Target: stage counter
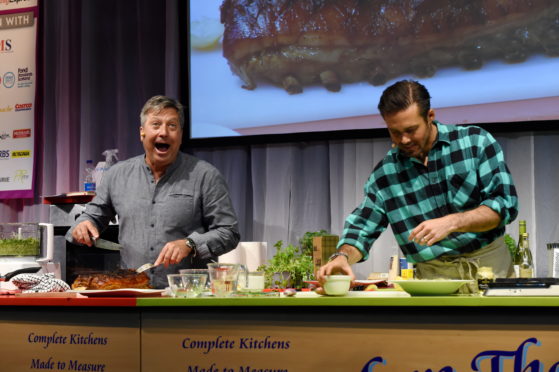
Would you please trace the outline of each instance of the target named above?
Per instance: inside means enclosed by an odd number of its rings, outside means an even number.
[[[350,298],[323,297],[289,298],[202,298],[188,299],[154,298],[19,298],[0,296],[0,361],[18,371],[179,371],[198,372],[219,371],[230,372],[289,371],[516,371],[559,371],[559,297],[483,297],[479,296]]]

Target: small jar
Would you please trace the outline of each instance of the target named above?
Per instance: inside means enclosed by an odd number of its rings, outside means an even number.
[[[485,266],[479,268],[477,274],[478,287],[481,292],[489,287],[489,283],[491,283],[495,280],[495,276],[491,267],[485,267]]]

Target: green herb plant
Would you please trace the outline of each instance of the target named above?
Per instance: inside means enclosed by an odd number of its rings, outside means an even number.
[[[505,234],[504,237],[505,243],[507,246],[512,257],[514,258],[516,254],[517,248],[517,244],[514,238],[512,238],[509,234]]]
[[[291,244],[284,247],[281,240],[274,245],[276,249],[276,253],[267,263],[260,266],[257,270],[265,272],[266,287],[271,288],[286,288],[293,287],[299,289],[303,287],[304,281],[311,277],[313,270],[313,264],[311,255],[303,253],[298,247]],[[312,252],[312,244],[311,246],[311,254]]]

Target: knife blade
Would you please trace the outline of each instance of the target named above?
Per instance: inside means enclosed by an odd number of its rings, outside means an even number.
[[[93,240],[94,242],[94,246],[101,249],[116,251],[120,251],[122,249],[122,245],[106,240],[104,239],[98,238]]]

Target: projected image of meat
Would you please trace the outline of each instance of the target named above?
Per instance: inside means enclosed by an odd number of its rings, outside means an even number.
[[[225,0],[221,7],[221,21],[224,25],[223,54],[233,71],[243,82],[243,88],[254,90],[258,83],[265,82],[281,87],[291,94],[300,93],[307,85],[322,85],[330,91],[339,91],[344,83],[366,81],[378,86],[396,77],[410,74],[418,78],[429,78],[445,67],[460,66],[466,70],[480,69],[487,60],[502,60],[512,63],[521,63],[533,53],[559,57],[559,2],[554,0],[307,0]]]

